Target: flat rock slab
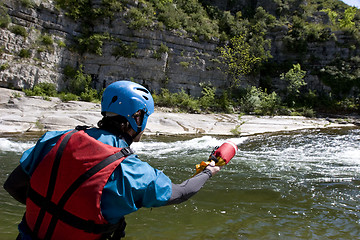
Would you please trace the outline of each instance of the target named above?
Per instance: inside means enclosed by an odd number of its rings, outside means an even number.
[[[334,121],[322,118],[313,118],[286,116],[265,117],[251,116],[241,116],[240,118],[238,114],[196,114],[155,111],[150,117],[145,132],[146,135],[222,135],[250,135],[269,132],[289,131],[312,128],[322,128],[333,127],[356,126],[352,123]],[[45,100],[41,97],[26,97],[23,92],[8,89],[4,88],[0,88],[0,133],[30,132],[60,130],[71,129],[78,125],[83,125],[96,126],[101,117],[100,110],[100,104],[78,101],[62,102],[57,98],[50,98],[50,100]]]

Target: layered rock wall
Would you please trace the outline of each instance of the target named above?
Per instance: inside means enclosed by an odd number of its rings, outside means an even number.
[[[0,72],[0,86],[20,89],[33,87],[36,83],[47,82],[55,83],[60,91],[65,85],[64,67],[69,66],[77,69],[81,63],[84,68],[84,73],[92,75],[94,87],[100,89],[114,81],[124,79],[133,80],[145,85],[152,91],[158,92],[163,88],[168,88],[172,93],[183,89],[188,93],[195,96],[199,96],[202,90],[200,83],[210,84],[220,89],[227,86],[226,76],[218,70],[218,65],[211,60],[217,55],[215,43],[197,43],[190,39],[179,36],[171,32],[156,30],[152,31],[148,30],[135,31],[128,28],[121,18],[116,18],[111,22],[99,22],[94,29],[95,33],[108,33],[114,38],[120,40],[125,44],[135,43],[137,47],[135,51],[136,57],[113,56],[112,52],[116,44],[112,41],[104,41],[101,55],[89,54],[80,55],[74,51],[68,49],[74,42],[74,37],[80,36],[80,24],[71,20],[62,12],[54,8],[54,3],[50,1],[40,1],[35,8],[27,8],[11,1],[5,1],[5,6],[8,7],[12,22],[7,29],[0,29],[0,46],[2,50],[0,65],[8,66]],[[38,39],[45,34],[53,37],[54,43],[50,46],[42,46]],[[8,29],[16,25],[24,27],[28,35],[27,37],[15,34]],[[159,49],[162,44],[168,47],[169,51],[162,53],[160,57],[154,57],[155,52]],[[30,50],[30,58],[20,58],[19,53],[23,50]]]
[[[172,92],[177,92],[183,89],[186,93],[196,96],[200,96],[202,90],[201,83],[210,84],[221,90],[228,86],[227,76],[220,71],[218,63],[214,60],[218,55],[216,42],[196,42],[173,31],[157,30],[135,30],[129,29],[122,15],[117,16],[111,21],[106,19],[95,24],[92,32],[101,34],[105,33],[127,45],[136,44],[135,57],[113,56],[114,48],[118,46],[116,41],[108,41],[104,40],[101,55],[86,53],[81,55],[74,49],[74,39],[81,35],[81,25],[56,8],[53,0],[35,0],[35,7],[25,7],[13,0],[2,0],[12,21],[7,28],[0,28],[0,87],[20,89],[33,87],[37,83],[46,82],[55,83],[59,91],[65,88],[67,83],[64,73],[64,69],[69,66],[77,70],[82,64],[85,74],[91,74],[93,81],[93,87],[100,89],[114,81],[123,79],[136,81],[148,87],[151,91],[158,92],[164,87]],[[344,59],[360,55],[360,50],[344,32],[335,32],[331,33],[334,37],[325,42],[308,42],[306,53],[294,53],[287,50],[283,38],[291,31],[288,26],[279,26],[268,32],[268,36],[272,41],[271,53],[273,57],[270,61],[280,65],[286,63],[301,63],[308,71],[305,80],[308,84],[307,87],[313,90],[329,92],[331,90],[319,80],[316,72],[332,62],[336,57]],[[248,2],[244,0],[232,1],[218,1],[208,0],[213,4],[217,3],[219,8],[226,10],[230,8],[234,10],[262,6],[270,12],[276,12],[277,6],[274,1],[261,0]],[[281,89],[286,87],[286,83],[280,80],[279,73],[271,78],[271,82],[275,89]],[[244,82],[257,86],[262,73],[256,76],[246,77]],[[11,29],[16,26],[21,26],[26,30],[27,36],[16,34]],[[40,40],[43,35],[51,36],[54,42],[50,45],[44,45]],[[155,55],[162,45],[166,46],[169,50],[156,57]],[[322,22],[327,21],[321,13],[312,20]],[[29,57],[19,56],[23,51],[28,52]]]

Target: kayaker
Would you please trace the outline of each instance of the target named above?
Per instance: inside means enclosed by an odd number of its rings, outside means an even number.
[[[154,103],[150,92],[143,86],[130,81],[118,81],[108,85],[103,94],[101,104],[101,113],[103,117],[98,123],[98,128],[78,127],[74,130],[47,132],[37,141],[36,145],[23,153],[19,165],[9,176],[3,187],[17,200],[26,205],[26,211],[19,227],[19,234],[17,239],[114,239],[119,239],[125,236],[125,221],[124,216],[136,211],[142,207],[150,208],[182,203],[198,192],[209,178],[220,170],[220,166],[209,165],[202,172],[180,184],[175,184],[162,171],[155,169],[145,162],[140,160],[136,154],[129,148],[132,142],[139,142],[146,126],[148,118],[154,111]]]

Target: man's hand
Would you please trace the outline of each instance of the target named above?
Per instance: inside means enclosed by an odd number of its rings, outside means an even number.
[[[218,171],[220,171],[220,170],[222,166],[217,166],[215,165],[215,161],[211,161],[209,165],[204,169],[206,169],[210,170],[213,177]]]

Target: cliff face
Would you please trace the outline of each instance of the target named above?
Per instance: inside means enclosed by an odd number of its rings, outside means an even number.
[[[106,32],[126,45],[136,43],[135,57],[114,56],[113,52],[117,42],[103,40],[102,55],[86,53],[82,55],[70,49],[76,36],[80,36],[81,24],[70,19],[63,12],[56,9],[52,0],[41,1],[35,0],[35,7],[28,8],[11,0],[3,0],[5,6],[8,10],[8,14],[11,18],[11,22],[7,28],[0,28],[0,86],[19,89],[33,87],[36,83],[47,82],[55,83],[59,90],[63,89],[66,84],[64,69],[68,66],[77,68],[82,65],[86,74],[91,74],[93,81],[93,86],[100,89],[114,81],[124,79],[136,81],[146,86],[152,91],[159,92],[161,88],[168,88],[172,93],[184,89],[188,94],[199,96],[202,90],[200,83],[211,84],[221,90],[228,86],[227,76],[218,70],[219,64],[212,61],[218,54],[216,50],[217,42],[195,42],[189,38],[185,38],[174,32],[158,30],[130,30],[120,17],[97,23],[94,28],[94,33],[102,33]],[[316,72],[333,61],[335,56],[345,59],[360,55],[359,48],[348,49],[350,39],[342,32],[333,33],[335,37],[325,42],[309,42],[305,56],[289,52],[286,48],[283,40],[285,35],[289,32],[288,26],[274,28],[268,35],[272,42],[271,53],[273,57],[271,61],[278,64],[302,62],[308,69],[308,73],[306,77],[307,87],[321,91],[330,91],[319,79]],[[245,4],[250,1],[238,0],[240,1],[216,1],[223,4],[219,8],[228,9],[231,2],[235,10],[244,7],[249,7],[265,6],[270,12],[276,9],[273,1],[251,1],[251,6]],[[279,73],[271,79],[272,85],[279,89],[284,88],[284,83],[279,78]],[[10,29],[14,26],[22,26],[26,31],[26,36],[16,34]],[[259,75],[247,78],[245,82],[250,82],[257,85],[261,76],[261,72]],[[51,36],[54,41],[45,45],[40,38],[45,35]],[[163,44],[169,49],[154,57]],[[325,21],[321,15],[314,17],[313,21]],[[23,52],[28,53],[28,57],[20,56]]]
[[[73,21],[55,8],[52,1],[39,1],[36,8],[26,8],[11,1],[5,1],[5,6],[9,7],[9,12],[12,22],[8,28],[15,25],[23,26],[29,36],[25,37],[13,33],[7,29],[0,29],[0,45],[2,52],[0,59],[0,65],[7,64],[7,68],[0,71],[0,87],[12,87],[17,89],[33,87],[35,83],[46,82],[55,83],[61,91],[64,86],[64,67],[70,66],[75,68],[82,64],[84,68],[84,73],[91,74],[95,88],[100,89],[114,81],[124,79],[131,79],[147,86],[150,90],[158,91],[162,88],[166,88],[173,92],[183,89],[188,93],[198,97],[201,93],[200,83],[209,83],[218,88],[226,87],[226,76],[219,71],[216,64],[211,61],[217,53],[215,52],[216,44],[208,43],[197,43],[187,38],[180,37],[171,32],[163,31],[150,31],[146,30],[138,31],[131,30],[123,23],[121,18],[108,22],[98,23],[95,27],[94,32],[102,33],[107,32],[115,38],[119,39],[125,44],[136,44],[136,57],[130,57],[113,56],[114,42],[110,41],[104,41],[102,55],[90,54],[80,55],[68,49],[74,42],[74,38],[80,34],[80,24]],[[45,34],[53,37],[54,42],[44,50],[38,39]],[[154,55],[161,45],[166,45],[169,50],[156,57]],[[30,50],[30,58],[20,58],[19,53],[23,50]]]

